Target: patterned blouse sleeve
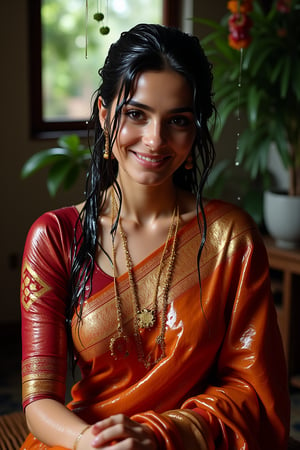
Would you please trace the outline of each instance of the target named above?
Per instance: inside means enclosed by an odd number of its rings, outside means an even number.
[[[65,324],[65,313],[68,296],[68,284],[70,268],[70,245],[74,227],[71,223],[70,217],[65,212],[72,212],[72,208],[66,208],[56,212],[45,213],[32,225],[27,237],[24,251],[21,276],[21,296],[22,334],[22,386],[23,408],[33,401],[44,398],[56,399],[64,404],[65,398],[65,387],[67,356],[67,344]]]

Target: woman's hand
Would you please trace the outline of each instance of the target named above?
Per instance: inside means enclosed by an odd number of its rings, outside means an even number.
[[[102,448],[100,449],[108,448],[112,450],[157,450],[156,440],[154,435],[150,428],[133,421],[123,414],[118,414],[98,422],[91,426],[91,433],[96,437],[92,440],[91,444],[93,448]]]

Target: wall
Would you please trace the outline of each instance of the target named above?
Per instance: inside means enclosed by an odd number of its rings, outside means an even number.
[[[35,152],[53,145],[53,142],[34,141],[29,138],[29,120],[28,43],[26,0],[18,0],[17,5],[6,1],[0,3],[0,8],[2,20],[0,40],[2,60],[0,75],[1,103],[0,121],[1,139],[1,162],[0,191],[2,195],[1,201],[0,256],[1,298],[1,308],[0,321],[15,321],[19,319],[19,301],[20,267],[25,238],[31,223],[44,211],[79,201],[82,197],[83,186],[79,186],[69,193],[63,193],[54,199],[50,199],[47,190],[45,180],[46,171],[24,181],[20,180],[20,171],[25,161]]]
[[[29,138],[29,121],[28,58],[28,40],[26,0],[16,2],[0,1],[0,12],[1,20],[0,37],[1,55],[2,59],[0,75],[1,103],[0,121],[1,139],[1,162],[0,191],[2,195],[1,204],[0,255],[1,303],[0,322],[19,321],[19,301],[20,267],[25,238],[30,226],[35,219],[45,211],[78,202],[82,199],[83,183],[68,193],[61,193],[54,199],[50,199],[46,187],[45,179],[46,171],[24,181],[20,180],[20,171],[25,161],[35,152],[53,145],[51,141],[35,141]],[[212,18],[223,15],[226,7],[226,1],[211,2],[212,6],[206,6],[207,2],[195,0],[195,15]]]

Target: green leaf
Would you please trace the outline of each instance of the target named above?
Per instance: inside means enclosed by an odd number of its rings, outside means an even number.
[[[230,47],[229,46],[227,41],[227,37],[226,36],[226,40],[222,39],[216,40],[215,43],[216,48],[221,52],[221,54],[225,56],[228,60],[233,62],[236,61],[236,58],[238,54],[238,52]]]
[[[291,60],[288,54],[285,59],[283,72],[282,73],[281,83],[280,88],[280,92],[281,98],[286,98],[287,93],[290,79],[291,73]]]
[[[237,94],[235,90],[237,89],[237,85],[236,83],[228,82],[228,80],[225,80],[221,82],[223,83],[218,83],[218,85],[215,84],[214,88],[215,90],[215,94],[214,99],[216,103],[218,103],[223,100],[232,97],[233,95],[237,97]]]
[[[250,126],[254,127],[257,121],[260,102],[264,94],[264,92],[257,89],[257,87],[253,85],[251,85],[249,89],[248,102],[248,107],[247,107],[249,122],[250,122]]]
[[[245,167],[249,172],[252,179],[256,179],[260,173],[264,173],[265,170],[270,147],[270,139],[267,138],[266,140],[261,139],[259,143],[256,141],[256,154],[251,155],[249,152],[247,159],[245,161]]]
[[[254,220],[258,225],[262,224],[263,220],[263,194],[261,190],[253,189],[249,189],[249,190],[243,199],[243,206],[246,211],[251,215]]]
[[[58,144],[63,148],[68,149],[72,151],[76,151],[80,145],[80,139],[78,135],[72,134],[71,135],[67,135],[61,136],[58,140]]]
[[[223,29],[223,26],[221,25],[217,22],[213,20],[202,18],[198,18],[196,17],[192,19],[194,22],[203,25],[208,26],[211,28],[218,30]]]
[[[68,171],[64,180],[64,189],[67,190],[71,188],[76,182],[79,176],[80,172],[80,165],[75,165],[71,167],[70,167],[69,171]]]
[[[223,128],[228,118],[232,113],[236,112],[238,104],[238,99],[237,95],[232,95],[231,97],[225,98],[218,104],[218,115],[220,119],[220,122],[216,129],[214,136],[215,139],[218,140],[222,131]]]
[[[53,198],[56,194],[60,186],[64,183],[67,178],[68,174],[72,167],[72,165],[70,165],[70,159],[66,159],[62,161],[59,161],[53,165],[49,171],[48,177],[47,179],[47,183],[48,191]]]
[[[214,32],[207,35],[201,40],[201,44],[205,50],[207,57],[209,53],[211,57],[212,55],[218,56],[219,59],[226,57],[227,57],[227,51],[223,52],[218,47],[217,43],[228,40],[226,36],[220,36],[220,32]]]
[[[296,97],[298,104],[300,104],[300,81],[299,83],[300,77],[300,61],[295,61],[294,64],[293,70],[294,74],[291,81],[292,83],[292,89]]]
[[[45,167],[52,164],[57,161],[64,159],[68,155],[68,151],[64,149],[60,148],[50,148],[52,149],[47,149],[37,153],[31,156],[25,163],[22,168],[21,173],[21,177],[24,179]]]
[[[257,53],[252,65],[250,68],[250,72],[252,76],[256,76],[261,70],[264,70],[264,65],[267,58],[273,51],[272,47],[268,46],[259,50],[261,51]]]
[[[277,46],[276,41],[274,42],[274,38],[268,38],[262,35],[261,39],[252,40],[251,45],[245,49],[244,53],[243,62],[243,70],[249,70],[251,74],[256,75],[258,72],[259,66],[252,69],[254,64],[256,67],[256,63],[258,58],[260,66],[266,60],[266,56],[270,53],[274,51],[274,45],[275,43],[275,50]]]
[[[270,81],[273,85],[278,78],[281,73],[282,69],[284,66],[284,59],[279,59],[277,63],[273,68],[270,75]]]
[[[285,168],[288,168],[291,162],[291,159],[289,149],[289,145],[286,134],[285,127],[280,124],[278,124],[276,132],[272,133],[274,143],[275,143],[278,153]]]
[[[230,177],[229,163],[230,164],[229,160],[222,160],[216,163],[209,175],[205,189],[204,196],[211,198],[220,198],[225,184]]]

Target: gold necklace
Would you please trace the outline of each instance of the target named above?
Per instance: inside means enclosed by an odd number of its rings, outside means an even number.
[[[153,309],[145,308],[141,310],[139,304],[136,284],[134,278],[132,260],[128,248],[128,242],[127,237],[122,227],[121,218],[119,218],[119,229],[125,256],[130,288],[132,295],[135,310],[134,323],[134,332],[138,353],[138,359],[143,362],[146,368],[148,368],[162,359],[165,355],[165,343],[164,339],[165,335],[168,298],[168,294],[174,267],[176,252],[177,235],[179,223],[179,208],[177,204],[173,211],[172,218],[159,266],[153,301],[154,306]],[[162,311],[161,330],[156,339],[156,343],[160,350],[160,355],[155,361],[151,361],[152,351],[145,360],[141,336],[139,330],[144,328],[148,329],[153,327],[157,319],[158,303],[158,290],[164,264],[165,256],[169,242],[173,236],[172,246],[169,261],[166,272],[162,294]],[[114,281],[115,297],[116,301],[118,329],[118,335],[112,338],[110,344],[111,355],[116,359],[122,354],[125,356],[128,355],[128,337],[125,335],[123,327],[121,301],[116,280],[116,253],[114,243],[114,237],[112,237],[112,253],[113,259]],[[112,224],[116,213],[116,204],[113,187],[111,192],[112,214]]]

